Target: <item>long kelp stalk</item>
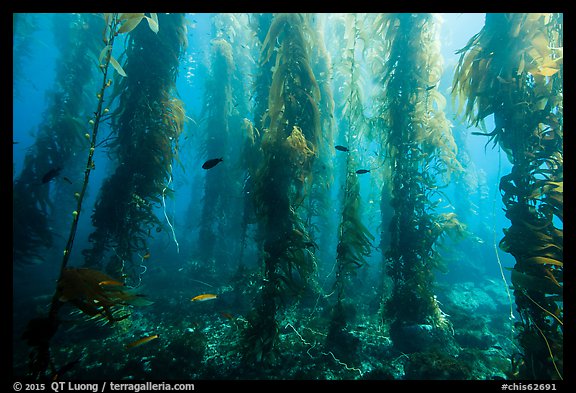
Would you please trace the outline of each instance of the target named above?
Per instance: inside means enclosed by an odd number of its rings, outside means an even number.
[[[334,169],[333,150],[336,125],[335,116],[335,103],[333,95],[333,66],[331,57],[326,46],[327,42],[324,35],[325,22],[327,18],[317,14],[307,14],[308,20],[315,45],[313,46],[311,56],[311,64],[319,89],[320,97],[318,104],[320,114],[321,138],[318,145],[317,156],[313,164],[313,170],[314,176],[310,185],[308,202],[306,206],[306,225],[314,245],[318,259],[334,259],[333,247],[318,248],[317,244],[329,244],[334,241],[334,237],[337,221],[332,214],[331,191],[334,181]]]
[[[391,242],[386,257],[394,287],[386,306],[386,318],[392,320],[390,333],[395,345],[405,351],[420,350],[417,338],[422,336],[418,332],[429,332],[441,339],[445,339],[449,324],[439,307],[434,294],[434,268],[440,261],[434,245],[445,227],[455,226],[455,214],[435,215],[433,199],[441,181],[447,182],[451,172],[460,168],[455,158],[456,148],[450,130],[450,126],[442,111],[443,96],[433,87],[438,83],[441,73],[436,24],[432,14],[384,14],[376,18],[374,28],[383,35],[382,57],[386,59],[381,70],[383,92],[380,116],[384,119],[385,124],[383,137],[392,179],[392,195],[391,204],[394,214],[390,223]]]
[[[14,266],[44,260],[49,247],[54,245],[52,235],[67,230],[69,226],[69,211],[76,203],[72,190],[82,182],[81,175],[84,163],[82,153],[90,145],[84,136],[87,125],[84,117],[93,110],[93,101],[85,99],[92,96],[92,85],[97,71],[93,68],[93,58],[98,56],[101,44],[99,37],[100,16],[92,14],[56,14],[54,18],[55,39],[60,54],[57,61],[59,71],[47,99],[48,105],[37,133],[36,141],[27,152],[24,162],[24,167],[14,184],[14,224],[14,258]]]
[[[206,172],[204,188],[203,204],[199,230],[198,247],[202,260],[214,269],[215,260],[215,245],[219,242],[219,249],[228,246],[224,241],[230,225],[231,207],[229,196],[234,194],[231,192],[232,184],[230,158],[230,134],[229,119],[232,106],[232,88],[231,84],[234,65],[231,46],[224,38],[216,38],[211,41],[212,52],[210,69],[211,73],[206,85],[205,94],[205,125],[203,148],[207,159],[222,158],[227,162]],[[221,256],[217,259],[223,264]]]
[[[268,127],[264,122],[268,106],[268,99],[272,76],[272,69],[275,59],[275,55],[267,62],[258,66],[259,60],[259,53],[267,34],[272,20],[273,14],[268,13],[250,14],[249,21],[252,35],[245,46],[257,49],[257,53],[249,52],[250,62],[255,64],[254,71],[255,75],[252,80],[252,93],[249,100],[253,100],[251,107],[253,122],[246,118],[243,119],[241,127],[243,139],[240,155],[240,166],[246,170],[245,179],[242,189],[244,200],[244,206],[242,214],[240,245],[240,261],[242,265],[245,250],[247,246],[249,224],[256,224],[254,201],[252,197],[254,182],[262,157],[261,142],[264,128]]]
[[[563,82],[563,16],[559,14],[500,14],[487,14],[484,27],[464,47],[454,78],[453,87],[461,109],[470,124],[482,125],[486,117],[494,115],[495,129],[484,134],[505,151],[513,166],[511,172],[500,179],[500,191],[510,225],[505,231],[499,247],[514,256],[516,262],[511,274],[516,304],[520,319],[515,325],[524,358],[518,371],[521,379],[562,379],[563,371]]]
[[[356,270],[366,264],[365,258],[370,254],[372,242],[374,238],[361,220],[361,204],[359,176],[356,172],[357,164],[355,157],[360,147],[359,143],[368,128],[368,123],[364,113],[362,87],[363,79],[360,75],[360,70],[357,66],[357,42],[359,34],[359,28],[356,22],[357,15],[346,15],[343,55],[338,64],[337,70],[343,75],[348,77],[343,82],[342,93],[346,98],[341,109],[342,118],[339,123],[339,127],[343,136],[342,142],[347,148],[344,170],[344,192],[342,196],[342,213],[337,235],[335,290],[337,295],[336,302],[327,339],[329,344],[336,346],[343,343],[343,335],[345,335],[346,319],[344,303],[346,283],[350,275],[355,274]]]
[[[155,209],[161,207],[169,184],[172,179],[172,167],[177,157],[178,139],[185,119],[183,104],[176,94],[175,88],[180,56],[186,43],[184,14],[158,14],[159,29],[153,31],[143,24],[133,28],[128,36],[126,55],[123,70],[126,76],[115,84],[114,95],[120,100],[112,115],[113,140],[107,145],[113,150],[117,163],[113,174],[104,181],[92,218],[95,230],[88,239],[93,243],[91,249],[84,250],[86,266],[101,266],[105,264],[106,251],[112,250],[112,254],[106,268],[114,276],[128,275],[136,286],[140,281],[142,256],[148,252],[148,240],[154,228],[162,228],[162,222],[155,213]]]
[[[250,325],[245,334],[244,341],[245,357],[252,362],[272,362],[276,356],[278,328],[275,315],[283,303],[302,293],[315,268],[314,254],[305,246],[310,239],[298,210],[306,198],[306,185],[311,176],[311,169],[320,133],[318,108],[316,103],[319,97],[317,84],[311,69],[309,59],[309,39],[306,32],[305,18],[298,14],[279,14],[274,17],[262,48],[261,63],[267,63],[276,50],[276,62],[269,95],[269,126],[262,139],[263,162],[258,171],[254,186],[254,195],[257,215],[261,224],[263,276],[262,300],[254,315],[249,318]]]
[[[14,100],[18,100],[22,98],[20,91],[15,87],[25,80],[25,74],[23,71],[25,63],[31,59],[33,51],[33,41],[32,37],[34,32],[37,28],[38,18],[38,14],[28,13],[12,13],[13,33],[13,49],[12,53],[13,67],[13,96]]]
[[[243,260],[246,249],[253,247],[251,225],[255,223],[252,206],[251,189],[252,180],[259,162],[260,133],[253,125],[251,120],[254,116],[251,99],[253,95],[252,87],[254,83],[261,43],[251,29],[246,28],[255,14],[235,13],[218,13],[213,18],[216,37],[229,43],[233,63],[230,71],[230,101],[227,111],[227,122],[229,131],[226,155],[227,161],[226,179],[222,179],[227,185],[222,184],[226,189],[222,196],[224,200],[222,215],[226,217],[225,232],[218,238],[224,243],[218,249],[217,260],[221,259],[229,264],[222,264],[224,271],[243,267]],[[240,241],[236,238],[240,232]],[[239,209],[242,213],[236,214]]]
[[[253,69],[254,76],[250,79],[249,90],[253,92],[246,99],[246,106],[252,114],[253,121],[243,117],[240,127],[241,133],[241,148],[239,156],[240,167],[245,171],[242,192],[243,197],[242,220],[240,226],[240,247],[239,252],[240,266],[242,266],[245,252],[248,242],[248,233],[250,224],[256,224],[255,210],[252,195],[255,177],[262,158],[261,141],[263,126],[262,121],[267,110],[270,85],[271,84],[273,61],[269,61],[265,64],[258,66],[260,49],[266,37],[272,18],[272,14],[250,14],[248,18],[250,28],[246,43],[241,45],[252,49],[247,52],[238,50],[249,69]],[[244,97],[240,97],[236,100],[244,101]]]
[[[112,51],[115,39],[121,30],[122,23],[127,23],[127,18],[117,14],[106,14],[105,18],[106,24],[104,31],[104,38],[107,44],[100,56],[102,74],[102,81],[98,95],[98,102],[93,119],[89,122],[92,126],[91,134],[86,134],[90,139],[90,146],[84,174],[84,180],[80,192],[75,194],[77,201],[76,209],[72,213],[72,222],[60,268],[59,285],[64,276],[71,255],[80,215],[91,172],[94,168],[93,158],[96,146],[97,137],[101,119],[104,113],[104,107],[105,91],[110,85],[108,74],[110,65],[116,61],[112,56]],[[44,318],[37,318],[30,321],[23,335],[33,349],[30,358],[30,375],[36,379],[44,377],[50,367],[50,374],[55,372],[50,356],[50,341],[58,328],[58,312],[63,304],[60,291],[56,289],[52,299],[48,316]]]

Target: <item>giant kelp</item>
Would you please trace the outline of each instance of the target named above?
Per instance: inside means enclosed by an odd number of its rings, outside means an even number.
[[[87,266],[103,266],[107,250],[114,250],[106,270],[115,275],[130,274],[138,281],[134,257],[137,252],[143,255],[147,252],[147,240],[151,229],[163,225],[154,210],[161,205],[171,179],[172,166],[177,157],[177,144],[184,120],[183,102],[176,95],[175,86],[180,56],[186,41],[186,28],[183,14],[159,14],[158,18],[159,30],[154,32],[144,24],[128,27],[126,59],[122,68],[127,76],[119,78],[115,84],[114,97],[118,97],[118,106],[111,114],[113,138],[108,144],[116,159],[116,169],[104,182],[92,218],[95,231],[89,236],[93,247],[84,251]]]
[[[434,296],[434,280],[433,269],[440,262],[435,244],[447,226],[455,226],[455,215],[443,216],[435,214],[433,199],[441,183],[447,184],[452,171],[461,169],[455,157],[456,149],[450,130],[450,125],[443,113],[443,97],[437,90],[429,87],[437,84],[441,75],[441,66],[438,47],[436,23],[432,14],[385,14],[376,16],[373,28],[382,34],[383,40],[379,49],[380,57],[385,59],[381,69],[378,62],[375,69],[381,76],[380,83],[382,89],[380,115],[385,123],[382,135],[390,169],[392,186],[391,207],[395,210],[390,224],[391,241],[385,255],[389,263],[388,273],[392,279],[394,285],[391,296],[386,305],[386,318],[391,320],[391,336],[397,346],[406,350],[414,350],[414,344],[408,337],[413,325],[430,325],[441,331],[446,331],[449,325]]]
[[[84,312],[92,316],[102,315],[112,323],[114,319],[112,308],[116,301],[108,297],[108,302],[102,309],[97,303],[102,301],[106,296],[96,297],[94,295],[104,294],[96,289],[94,282],[98,281],[98,286],[114,281],[94,270],[87,270],[81,271],[68,268],[84,200],[91,173],[94,168],[94,155],[100,122],[105,112],[104,104],[105,92],[110,85],[110,79],[108,79],[109,66],[113,65],[118,72],[124,72],[112,56],[113,45],[116,37],[131,20],[129,14],[104,14],[105,26],[103,32],[103,36],[106,46],[101,52],[99,60],[99,67],[102,73],[102,81],[97,95],[98,103],[92,120],[88,123],[92,126],[91,134],[85,133],[90,142],[81,190],[75,193],[76,203],[76,208],[72,213],[72,221],[58,276],[58,285],[53,295],[47,317],[40,317],[30,320],[22,336],[32,349],[29,358],[29,376],[38,379],[56,375],[56,371],[50,354],[50,342],[57,330],[60,322],[58,315],[64,301],[71,301]],[[127,293],[121,291],[121,297],[128,301]]]
[[[329,345],[341,345],[342,335],[345,335],[346,320],[344,303],[346,302],[345,290],[349,277],[359,268],[366,264],[365,257],[369,255],[374,237],[362,222],[361,215],[361,200],[359,179],[356,173],[357,161],[355,157],[359,149],[359,142],[364,136],[369,124],[364,114],[362,90],[361,86],[362,80],[357,63],[356,57],[358,34],[359,29],[356,23],[357,15],[345,15],[345,23],[343,57],[339,60],[337,68],[341,76],[343,88],[341,92],[345,99],[339,123],[340,139],[347,148],[345,163],[341,168],[344,173],[344,188],[341,198],[342,211],[337,234],[335,291],[337,296],[329,332],[327,338]]]
[[[212,54],[211,56],[210,75],[206,85],[205,94],[204,115],[205,126],[203,148],[206,158],[224,157],[227,166],[230,158],[230,133],[229,118],[232,105],[232,88],[231,83],[234,64],[231,45],[224,38],[214,38],[211,43]],[[220,240],[219,249],[227,247],[223,241],[228,234],[230,223],[224,219],[232,216],[228,210],[232,208],[229,197],[234,193],[224,191],[233,189],[232,183],[231,170],[224,170],[220,167],[213,170],[218,173],[208,171],[205,177],[203,203],[198,240],[198,249],[201,253],[201,257],[206,263],[213,264],[215,259],[215,241]]]
[[[275,317],[283,302],[287,302],[289,297],[301,294],[314,272],[315,260],[313,253],[303,245],[309,240],[306,228],[298,211],[306,196],[306,183],[310,180],[312,163],[316,153],[316,145],[319,139],[318,87],[309,63],[309,39],[306,32],[307,25],[304,16],[297,14],[277,14],[274,18],[262,47],[261,63],[269,62],[273,53],[277,51],[270,90],[265,124],[269,124],[262,138],[263,159],[255,179],[254,192],[256,213],[260,223],[263,272],[264,280],[261,295],[261,303],[249,319],[251,325],[246,331],[244,339],[244,352],[247,359],[258,362],[270,362],[276,357],[278,327]]]
[[[563,19],[561,14],[487,14],[483,29],[471,38],[462,50],[453,84],[455,96],[460,99],[460,107],[469,123],[482,125],[486,117],[494,115],[495,129],[484,134],[507,153],[513,166],[510,174],[502,176],[499,187],[510,227],[505,229],[500,247],[514,256],[516,262],[511,275],[517,309],[521,319],[516,325],[518,340],[524,351],[524,359],[519,369],[520,377],[530,379],[551,379],[562,378],[563,368],[563,116],[563,37],[562,33]]]
[[[248,113],[248,92],[245,85],[250,84],[250,65],[254,63],[247,43],[246,31],[239,26],[247,21],[247,14],[216,14],[212,16],[214,37],[211,41],[211,54],[208,67],[210,71],[206,83],[202,120],[204,128],[201,146],[202,153],[207,158],[224,158],[224,163],[220,167],[206,172],[202,211],[198,241],[197,253],[203,261],[214,269],[224,274],[237,268],[237,257],[242,255],[246,246],[251,199],[249,185],[257,165],[259,144],[257,138],[259,134],[245,117]],[[238,243],[235,236],[240,229],[242,240]],[[237,215],[235,211],[245,209],[245,214]],[[241,143],[244,148],[237,148]]]
[[[151,303],[142,295],[125,287],[121,282],[101,272],[87,268],[65,268],[59,280],[56,293],[58,300],[64,303],[69,303],[76,307],[87,315],[93,318],[99,318],[111,323],[119,321],[128,317],[129,311],[123,309],[130,305],[147,305]]]
[[[272,81],[272,69],[274,66],[276,52],[271,52],[271,58],[267,61],[262,63],[257,59],[258,65],[252,88],[254,101],[253,116],[254,127],[259,130],[269,127],[269,123],[265,121],[270,119],[264,115],[268,112],[268,100],[270,88]],[[270,13],[260,13],[258,14],[252,14],[250,18],[250,26],[254,35],[254,47],[261,48],[267,36],[274,15]]]
[[[240,250],[240,260],[242,265],[244,253],[247,246],[248,231],[250,224],[255,224],[257,220],[255,216],[254,201],[252,195],[254,184],[259,165],[262,159],[261,141],[263,133],[265,113],[267,112],[269,91],[272,77],[273,60],[258,66],[260,49],[266,37],[272,18],[272,14],[265,14],[250,14],[248,17],[251,34],[247,44],[240,45],[256,49],[247,54],[252,60],[250,64],[254,63],[254,75],[251,81],[251,93],[249,101],[253,101],[250,106],[251,114],[250,118],[243,118],[241,126],[242,147],[239,158],[241,167],[246,171],[242,192],[244,199],[244,204],[242,212]]]
[[[24,162],[24,168],[15,181],[13,190],[14,210],[14,237],[13,245],[14,263],[18,265],[28,262],[45,260],[44,255],[52,244],[54,233],[65,231],[69,223],[69,211],[75,203],[72,186],[58,178],[51,181],[44,181],[43,176],[50,171],[60,168],[63,175],[75,185],[81,181],[83,164],[81,152],[87,148],[88,144],[84,135],[89,125],[84,119],[92,108],[88,107],[87,93],[96,75],[91,59],[97,56],[100,46],[98,37],[100,32],[99,16],[92,14],[62,14],[56,17],[54,25],[55,35],[59,56],[57,60],[59,69],[53,88],[48,93],[48,104],[37,133],[36,141],[27,152]]]
[[[12,13],[13,33],[13,49],[12,53],[13,67],[13,97],[15,100],[21,98],[20,90],[15,86],[26,79],[23,70],[26,63],[31,59],[34,48],[33,35],[37,28],[37,15],[28,13]]]
[[[316,78],[319,90],[319,99],[317,104],[320,116],[321,138],[318,143],[317,156],[313,163],[312,171],[314,175],[309,185],[308,198],[307,203],[303,206],[306,210],[305,216],[306,224],[311,239],[317,243],[329,244],[333,238],[335,224],[332,220],[330,191],[334,182],[333,149],[336,124],[334,116],[334,108],[335,104],[332,92],[333,67],[331,56],[327,49],[324,34],[324,18],[319,18],[313,14],[308,14],[307,16],[310,27],[310,33],[315,45],[312,46],[310,55],[311,67]],[[323,256],[329,258],[333,253],[326,248],[322,248]]]
[[[106,14],[107,30],[99,35],[101,88],[83,96],[99,103],[96,111],[83,121],[81,158],[89,152],[82,191],[73,184],[62,184],[78,202],[72,214],[73,225],[49,317],[32,319],[23,337],[32,348],[29,374],[38,378],[62,378],[61,371],[72,378],[148,378],[160,375],[168,378],[231,379],[429,379],[511,377],[508,367],[520,365],[521,376],[539,374],[545,365],[562,372],[561,351],[554,328],[563,329],[561,232],[563,183],[561,173],[562,153],[546,156],[541,152],[559,143],[561,133],[540,125],[540,148],[527,151],[539,165],[532,185],[520,193],[518,172],[502,177],[501,190],[510,217],[519,215],[518,200],[530,199],[529,210],[554,219],[520,222],[507,229],[501,247],[523,261],[511,272],[522,321],[515,325],[527,354],[515,354],[515,343],[508,339],[507,301],[482,258],[493,253],[476,253],[456,242],[445,248],[447,231],[467,232],[461,221],[485,227],[487,195],[483,172],[495,163],[467,161],[463,126],[454,140],[444,110],[436,17],[426,14],[214,14],[185,16],[188,26],[195,29],[187,59],[199,67],[183,98],[188,109],[197,110],[191,129],[178,139],[185,113],[169,76],[184,64],[175,61],[186,35],[174,39],[174,26],[182,27],[183,16],[140,14]],[[94,206],[92,242],[82,268],[71,249],[77,227],[80,241],[90,227],[77,226],[90,172],[95,176],[105,166],[107,174]],[[560,92],[560,50],[549,43],[554,62],[542,60],[547,50],[537,37],[526,69],[548,75],[541,80],[526,79],[526,87]],[[556,98],[524,95],[534,113],[539,106],[552,108],[545,121],[561,123],[562,107]],[[165,208],[165,198],[183,191],[190,215],[185,221],[176,216],[183,199],[172,200],[176,223]],[[62,319],[66,325],[92,320],[110,325],[96,330],[99,340],[90,340],[95,327],[90,323],[53,337]],[[147,303],[136,291],[141,282],[161,305],[130,313],[132,306]],[[168,232],[193,246],[194,260],[185,251],[174,256]],[[464,262],[436,285],[437,269],[452,261]],[[521,255],[523,237],[538,245],[541,253]],[[13,367],[16,375],[29,358],[17,353]],[[202,160],[224,158],[223,162],[201,169]],[[60,176],[56,165],[49,186],[53,192]],[[471,67],[489,64],[475,58],[462,60]],[[110,123],[111,135],[96,144],[96,130],[106,134]],[[38,313],[45,296],[30,298]],[[462,74],[481,82],[486,72]],[[517,155],[514,142],[506,142],[510,157]],[[498,119],[506,133],[513,121]],[[471,55],[495,56],[469,47]],[[52,192],[42,208],[50,213]],[[494,224],[501,212],[494,202]],[[492,233],[477,232],[485,241]],[[518,34],[534,34],[532,27]],[[548,66],[534,68],[536,60]],[[500,114],[510,118],[512,109]]]

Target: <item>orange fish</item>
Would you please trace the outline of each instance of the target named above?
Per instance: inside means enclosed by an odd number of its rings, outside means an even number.
[[[126,345],[126,349],[130,349],[141,345],[151,341],[159,337],[158,333],[153,335],[141,338],[137,340]]]
[[[147,253],[141,258],[146,259],[150,258],[151,255],[149,251],[148,253]]]
[[[113,280],[107,280],[97,283],[101,286],[123,286],[125,285],[121,282]]]
[[[217,295],[213,294],[203,294],[196,296],[191,299],[192,302],[200,302],[209,300],[213,300],[217,298]]]

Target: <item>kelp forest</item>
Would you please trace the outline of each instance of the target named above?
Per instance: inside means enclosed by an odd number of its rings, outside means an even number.
[[[13,180],[12,353],[13,377],[39,381],[98,380],[563,380],[563,13],[430,14],[426,13],[205,13],[13,14]]]

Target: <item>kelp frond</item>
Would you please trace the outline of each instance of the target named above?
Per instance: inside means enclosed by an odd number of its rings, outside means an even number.
[[[469,123],[476,125],[489,115],[494,114],[495,129],[485,135],[503,148],[513,165],[512,171],[500,179],[500,189],[510,227],[505,229],[500,248],[514,256],[516,262],[511,275],[516,297],[517,308],[521,318],[518,331],[519,340],[524,349],[525,361],[521,371],[526,378],[562,378],[563,361],[562,357],[563,331],[561,325],[549,322],[550,313],[558,317],[563,315],[563,228],[557,226],[555,219],[563,221],[563,85],[562,14],[533,14],[517,13],[513,14],[488,14],[483,28],[464,48],[454,78],[454,94],[460,101],[461,109],[466,101],[464,115]]]

